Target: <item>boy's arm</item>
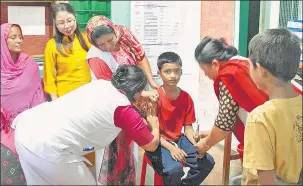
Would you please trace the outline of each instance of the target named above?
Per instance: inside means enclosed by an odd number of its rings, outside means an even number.
[[[185,159],[187,156],[187,155],[183,150],[178,147],[175,146],[167,141],[163,138],[161,136],[160,142],[161,146],[167,149],[170,153],[172,157],[175,161],[179,161],[180,162],[185,161]]]
[[[167,141],[163,138],[161,136],[160,142],[161,146],[168,150],[169,151],[173,150],[174,147],[175,149],[175,146]]]
[[[276,176],[275,175],[274,170],[258,170],[259,182],[262,185],[276,185],[276,181],[275,180]]]
[[[197,143],[194,137],[195,135],[195,133],[193,129],[192,125],[188,125],[186,126],[185,127],[185,135],[187,138],[193,145]]]
[[[193,145],[196,144],[195,135],[195,133],[192,126],[192,122],[193,124],[196,120],[194,107],[194,103],[189,94],[187,98],[188,100],[188,106],[185,115],[185,119],[183,124],[184,128],[184,133],[187,138]]]

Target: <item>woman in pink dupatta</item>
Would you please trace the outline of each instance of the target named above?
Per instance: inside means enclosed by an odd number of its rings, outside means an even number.
[[[87,60],[92,72],[91,74],[95,76],[91,79],[99,79],[110,80],[112,76],[113,72],[115,72],[118,66],[123,64],[132,65],[137,65],[145,72],[149,85],[153,88],[158,88],[159,86],[154,80],[152,76],[150,65],[146,57],[142,46],[129,29],[120,25],[114,25],[110,20],[103,16],[95,16],[90,19],[87,24],[86,31],[89,40],[93,45],[90,49],[87,55]],[[134,162],[133,145],[132,141],[125,133],[121,132],[116,138],[104,151],[104,155],[102,160],[100,173],[98,178],[98,182],[103,185],[136,185],[136,174]]]
[[[14,129],[10,126],[15,117],[22,112],[39,104],[46,101],[45,96],[43,91],[42,82],[37,64],[31,56],[22,52],[23,37],[21,29],[19,25],[6,23],[1,25],[1,185],[24,185],[26,182],[21,166],[18,160],[14,143]]]

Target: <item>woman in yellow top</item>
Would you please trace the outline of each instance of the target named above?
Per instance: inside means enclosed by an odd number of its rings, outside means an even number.
[[[62,96],[71,91],[91,81],[90,70],[88,65],[86,62],[86,56],[87,52],[91,46],[88,41],[86,35],[82,34],[76,21],[74,12],[70,4],[66,3],[61,3],[53,5],[52,14],[55,26],[55,36],[47,42],[44,55],[44,74],[43,79],[45,87],[44,88],[45,92],[49,94],[52,100]]]

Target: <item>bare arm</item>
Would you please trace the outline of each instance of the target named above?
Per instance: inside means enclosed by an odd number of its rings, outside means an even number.
[[[276,185],[275,174],[273,170],[258,170],[259,182],[262,185]]]
[[[169,151],[173,150],[174,147],[175,149],[175,146],[167,141],[163,138],[161,137],[160,141],[161,145],[161,146],[165,148]]]
[[[161,86],[158,83],[157,84],[153,78],[151,69],[150,64],[147,58],[146,59],[146,55],[138,65],[145,73],[149,84],[153,89],[159,88]]]
[[[225,137],[232,131],[226,131],[222,130],[219,128],[215,126],[213,126],[212,129],[207,137],[205,137],[205,143],[209,146],[213,146],[215,145],[224,139],[225,139]]]
[[[204,138],[208,136],[210,134],[211,130],[206,130],[208,131],[203,131],[199,132],[199,138]]]
[[[224,131],[215,126],[214,125],[208,136],[199,141],[195,146],[199,151],[202,156],[205,152],[206,152],[213,146],[224,139],[231,131]]]
[[[193,144],[196,144],[196,140],[194,138],[195,133],[193,129],[192,125],[187,125],[189,126],[185,126],[185,135],[189,141]]]
[[[219,84],[220,95],[219,98],[219,112],[217,116],[216,121],[209,134],[202,140],[197,144],[197,147],[202,155],[204,153],[207,151],[213,146],[224,139],[231,131],[236,122],[237,118],[237,113],[239,109],[239,107],[233,99],[226,86],[221,82]],[[226,119],[226,118],[230,118],[231,119]]]

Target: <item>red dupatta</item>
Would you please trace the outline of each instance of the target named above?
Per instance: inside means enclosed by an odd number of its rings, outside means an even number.
[[[241,107],[247,111],[250,112],[255,108],[260,105],[264,104],[268,99],[268,95],[259,89],[257,87],[251,78],[249,72],[249,64],[248,60],[244,59],[231,59],[231,60],[220,66],[218,75],[215,78],[214,83],[214,87],[218,100],[219,98],[219,82],[222,81],[229,91],[236,103]],[[232,131],[240,143],[244,145],[244,132],[245,126],[239,118],[238,118],[234,127]]]
[[[117,44],[120,48],[121,49],[117,52],[110,52],[116,60],[119,65],[124,64],[130,65],[133,64],[137,65],[138,63],[142,61],[145,56],[145,53],[140,43],[131,31],[131,30],[126,27],[121,25],[117,25],[113,24],[111,20],[110,20],[104,16],[93,16],[95,17],[90,18],[88,22],[87,21],[86,32],[87,36],[90,43],[94,44],[91,39],[91,34],[94,30],[96,27],[104,25],[111,27],[114,31],[118,39]],[[102,51],[98,46],[94,46],[97,48],[101,50]]]

